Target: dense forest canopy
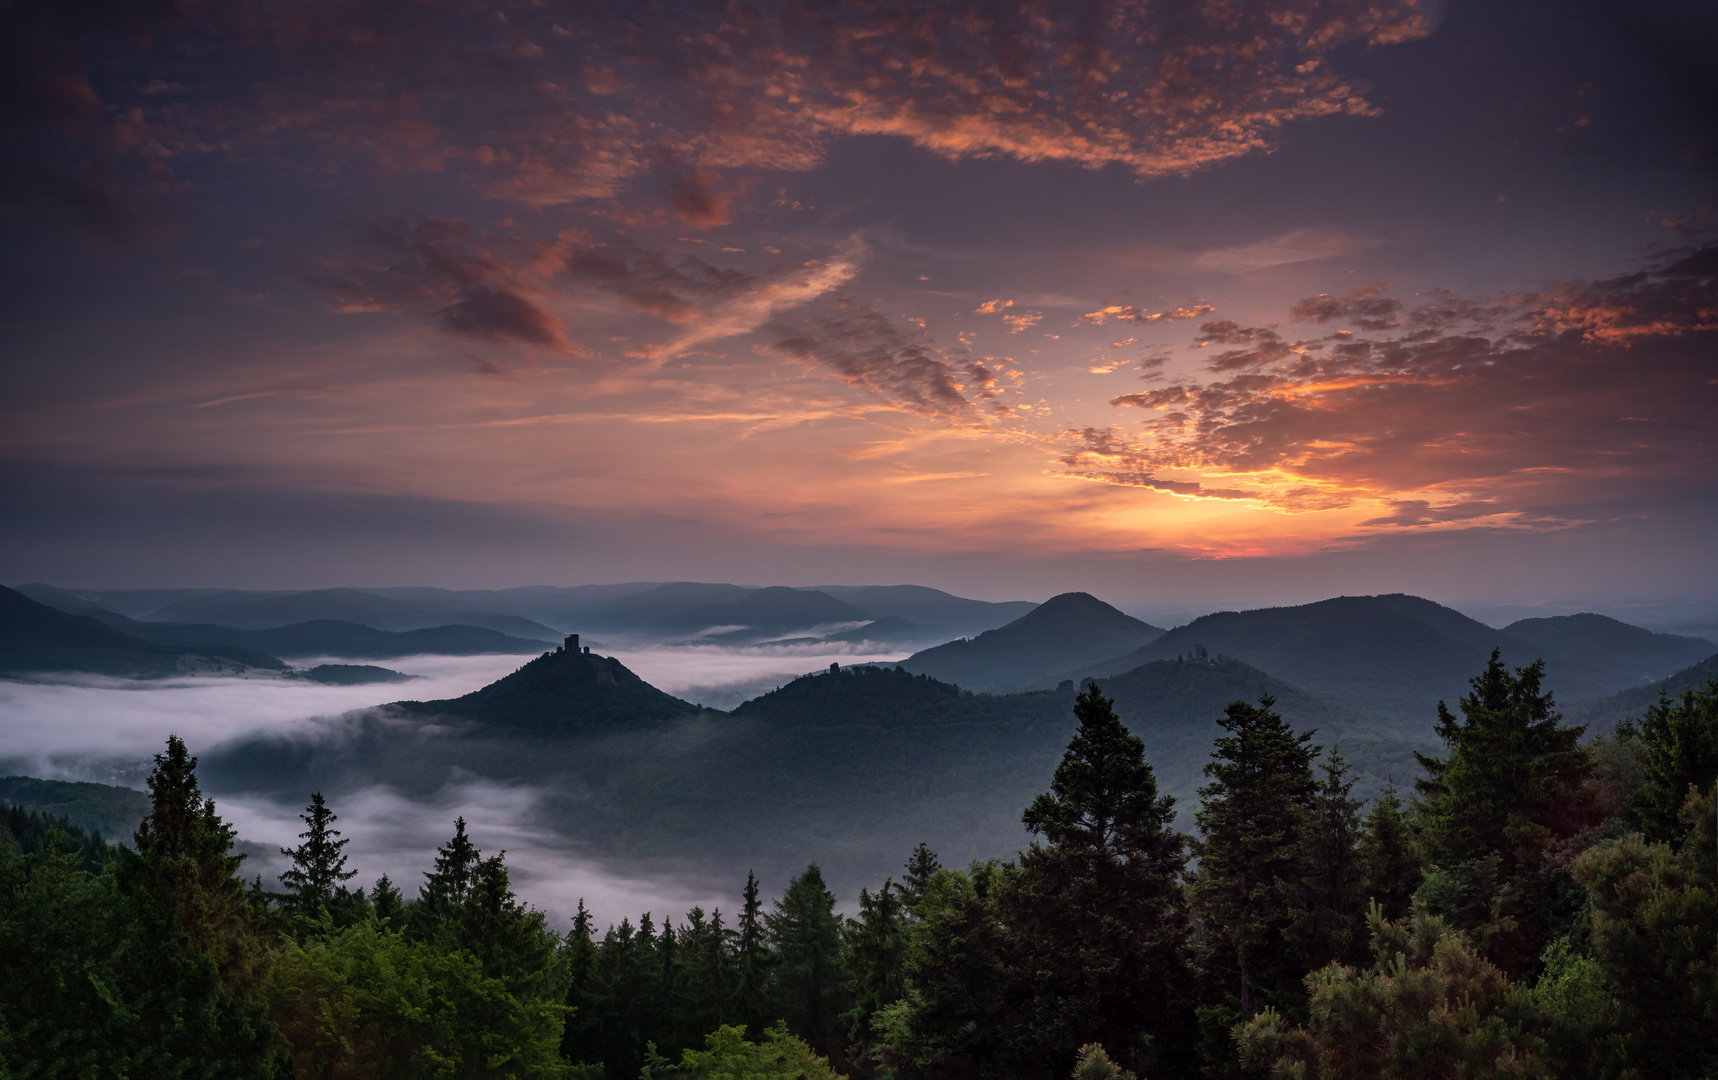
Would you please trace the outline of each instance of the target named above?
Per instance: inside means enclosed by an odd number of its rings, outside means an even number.
[[[1495,654],[1454,708],[1437,712],[1441,755],[1423,755],[1424,781],[1362,802],[1343,756],[1284,722],[1269,695],[1225,709],[1188,836],[1136,737],[1097,684],[1072,700],[1077,727],[1044,790],[1022,812],[1031,843],[1013,858],[946,868],[925,844],[906,854],[902,872],[841,905],[814,863],[769,902],[749,876],[733,912],[643,913],[599,929],[582,903],[564,933],[513,893],[504,852],[485,853],[460,819],[420,882],[358,882],[331,802],[313,791],[278,889],[243,874],[232,831],[200,789],[196,759],[176,736],[154,760],[147,817],[123,846],[38,809],[7,808],[0,852],[0,1076],[401,1077],[574,1076],[589,1080],[898,1076],[904,1080],[985,1080],[1006,1077],[1713,1077],[1718,1071],[1718,681],[1658,700],[1606,738],[1563,723],[1536,664],[1510,669]]]

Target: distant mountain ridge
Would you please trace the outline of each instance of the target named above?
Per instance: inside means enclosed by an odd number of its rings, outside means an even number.
[[[1072,592],[1056,596],[1012,622],[969,639],[956,640],[914,654],[902,662],[906,670],[976,690],[989,692],[1055,686],[1063,670],[1108,653],[1115,655],[1141,647],[1161,636],[1165,631],[1126,614],[1085,592]]]
[[[65,613],[38,602],[14,590],[0,586],[0,674],[27,674],[51,672],[74,672],[140,678],[154,678],[193,673],[230,673],[252,668],[280,671],[288,667],[282,661],[251,646],[203,642],[191,647],[154,644],[126,634],[91,616]]]
[[[831,586],[819,588],[758,587],[698,582],[637,582],[624,584],[563,587],[533,586],[502,590],[447,590],[424,587],[340,588],[299,591],[186,590],[68,590],[37,583],[20,586],[21,591],[48,605],[78,614],[117,613],[137,621],[223,626],[248,630],[274,629],[320,620],[336,620],[396,632],[453,624],[481,627],[527,640],[554,640],[564,632],[607,633],[660,639],[705,640],[714,635],[733,645],[788,637],[920,646],[997,627],[1037,606],[1025,601],[993,602],[967,599],[921,586]],[[834,625],[830,634],[812,631]]]
[[[1484,624],[1429,600],[1400,593],[1377,596],[1340,597],[1304,605],[1209,614],[1168,632],[1140,648],[1104,661],[1074,666],[1059,674],[1063,678],[1109,674],[1204,649],[1210,654],[1235,657],[1309,691],[1375,713],[1393,724],[1405,737],[1418,738],[1430,729],[1438,699],[1453,703],[1468,690],[1467,680],[1481,670],[1494,647],[1511,665],[1524,665],[1542,657],[1548,661],[1548,686],[1564,703],[1639,681],[1635,673],[1643,658],[1642,643],[1656,644],[1665,673],[1684,663],[1689,650],[1704,651],[1698,639],[1659,635],[1597,616],[1576,621],[1532,620],[1531,640]],[[1590,649],[1585,663],[1548,651],[1554,638],[1584,629],[1631,643],[1628,659],[1619,665],[1595,663]]]

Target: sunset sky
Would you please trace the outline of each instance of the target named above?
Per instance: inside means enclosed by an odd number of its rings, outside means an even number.
[[[0,578],[9,584],[484,587],[679,578],[773,584],[920,582],[975,596],[1039,598],[1072,587],[1123,601],[1262,602],[1403,589],[1451,602],[1718,597],[1718,32],[1710,4],[1528,0],[1268,0],[1197,3],[163,2],[11,5],[0,27],[5,119],[1,162]]]

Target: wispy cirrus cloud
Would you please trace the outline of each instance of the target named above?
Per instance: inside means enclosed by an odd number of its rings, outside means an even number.
[[[976,411],[960,385],[962,374],[979,393],[989,392],[996,383],[996,373],[979,362],[968,364],[964,370],[922,329],[907,331],[876,307],[843,299],[835,314],[806,319],[794,326],[777,326],[773,351],[826,368],[848,383],[908,412],[945,421],[967,421]]]
[[[391,212],[378,218],[363,234],[360,242],[370,258],[352,257],[326,260],[312,280],[337,310],[345,312],[385,311],[422,314],[443,331],[496,344],[537,346],[565,352],[572,348],[557,318],[530,298],[535,289],[495,255],[476,246],[477,234],[465,221]]]

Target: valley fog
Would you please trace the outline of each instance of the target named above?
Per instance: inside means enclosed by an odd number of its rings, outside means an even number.
[[[395,700],[453,699],[517,670],[528,656],[412,656],[380,662],[415,679],[407,683],[333,686],[286,678],[189,677],[150,681],[57,674],[54,682],[0,681],[0,713],[6,720],[0,774],[100,782],[143,789],[152,759],[170,733],[183,737],[195,755],[256,735],[337,738],[351,712]],[[503,850],[519,894],[557,919],[570,915],[581,897],[603,925],[647,911],[678,920],[692,905],[734,910],[745,875],[730,883],[701,879],[688,867],[638,869],[582,856],[579,837],[550,827],[541,807],[542,788],[499,784],[470,773],[455,777],[431,796],[409,796],[381,784],[342,794],[333,803],[359,885],[368,886],[385,873],[411,896],[459,817],[465,817],[474,842],[487,853]],[[726,708],[828,663],[869,663],[897,659],[841,646],[674,646],[634,642],[597,647],[667,692],[715,708]],[[223,817],[234,824],[247,852],[246,877],[262,873],[267,885],[287,865],[278,848],[296,843],[304,801],[289,804],[254,792],[209,789]],[[377,661],[328,656],[297,660],[297,667]],[[762,879],[766,892],[783,884]]]

